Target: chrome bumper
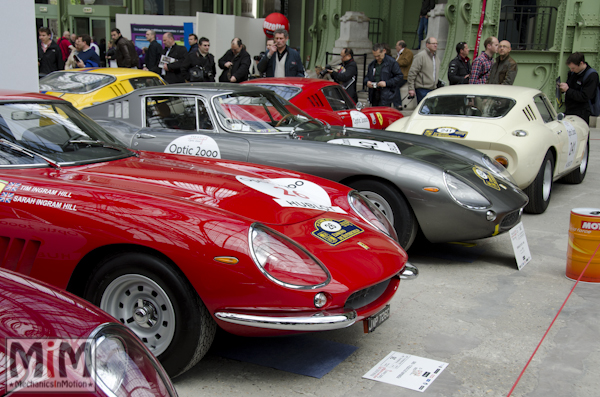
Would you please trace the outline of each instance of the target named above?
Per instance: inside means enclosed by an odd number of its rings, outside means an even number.
[[[326,312],[321,312],[312,316],[298,317],[278,317],[240,314],[236,313],[220,312],[216,312],[215,315],[218,319],[231,323],[255,327],[281,330],[302,331],[324,331],[344,328],[353,325],[356,321],[357,316],[356,311],[352,310],[348,312],[339,314],[329,314]]]
[[[406,262],[405,267],[401,273],[400,274],[400,279],[405,280],[411,280],[417,278],[419,273],[418,268],[408,262]]]

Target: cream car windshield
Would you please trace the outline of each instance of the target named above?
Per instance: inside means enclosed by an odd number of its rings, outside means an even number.
[[[40,91],[45,92],[54,92],[73,93],[80,94],[89,92],[96,90],[113,82],[116,81],[116,77],[108,75],[95,73],[75,72],[55,72],[40,79]]]
[[[500,118],[505,116],[516,104],[515,100],[509,98],[485,95],[441,95],[439,96],[433,96],[425,98],[422,105],[419,110],[419,115],[467,116],[465,117],[491,118]]]
[[[226,130],[231,132],[265,134],[300,131],[313,131],[321,128],[322,124],[282,98],[269,92],[246,93],[232,93],[214,97],[212,101],[220,124]]]
[[[24,103],[7,103],[0,105],[0,165],[25,165],[46,164],[44,157],[59,163],[83,164],[128,157],[134,154],[121,145],[116,139],[94,122],[67,104],[22,102]]]

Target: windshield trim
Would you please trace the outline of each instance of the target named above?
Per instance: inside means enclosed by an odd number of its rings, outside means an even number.
[[[58,162],[56,163],[62,167],[77,166],[107,162],[112,161],[116,161],[139,155],[131,149],[127,148],[127,152],[123,152],[122,156],[107,157],[99,158],[92,159],[73,162]],[[41,163],[29,164],[16,164],[0,165],[0,169],[14,169],[37,168],[47,168],[52,167],[46,162]]]
[[[116,82],[117,81],[117,77],[113,75],[102,73],[93,73],[94,75],[105,76],[111,79],[108,83],[84,92],[73,92],[54,90],[44,90],[44,92],[54,92],[67,94],[80,95],[84,95],[96,91]],[[84,73],[88,73],[89,72],[84,72],[62,71],[57,71],[49,74],[45,76],[40,80],[42,80],[47,77],[49,77],[55,74],[57,75],[60,74],[65,75],[71,73],[76,75],[80,75]],[[43,83],[40,81],[40,85]]]

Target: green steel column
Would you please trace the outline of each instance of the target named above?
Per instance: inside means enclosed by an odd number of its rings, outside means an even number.
[[[233,0],[233,15],[237,16],[241,16],[242,14],[242,0]]]
[[[301,24],[300,33],[301,31],[300,40],[300,55],[303,62],[304,62],[305,46],[305,35],[306,11],[306,0],[302,0],[301,11]]]

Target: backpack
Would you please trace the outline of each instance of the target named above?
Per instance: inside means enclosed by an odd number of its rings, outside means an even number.
[[[596,117],[600,116],[600,83],[596,87],[594,99],[588,100],[591,112],[591,115]],[[582,84],[592,73],[598,73],[596,70],[590,67],[585,73],[582,80]]]

